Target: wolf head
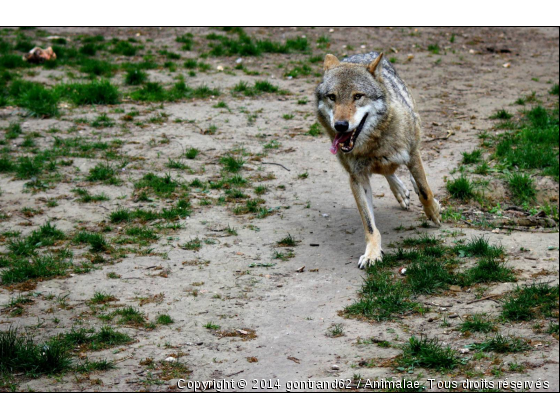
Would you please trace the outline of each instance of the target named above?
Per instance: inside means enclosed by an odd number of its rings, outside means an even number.
[[[384,85],[382,75],[382,54],[367,65],[341,62],[333,55],[327,53],[324,63],[324,75],[322,83],[316,88],[316,99],[319,122],[327,129],[332,138],[331,153],[336,154],[340,148],[344,153],[350,153],[355,147],[360,145],[384,118],[387,112],[387,91]]]

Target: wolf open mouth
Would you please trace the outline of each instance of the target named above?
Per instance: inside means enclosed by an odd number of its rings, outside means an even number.
[[[362,130],[366,120],[368,116],[368,113],[366,113],[358,126],[353,131],[342,133],[338,133],[336,134],[330,149],[331,153],[336,154],[339,147],[343,152],[348,153],[352,151],[355,145],[355,141],[358,137]]]

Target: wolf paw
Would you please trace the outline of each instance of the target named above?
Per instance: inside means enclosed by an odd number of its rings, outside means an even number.
[[[424,207],[424,211],[429,220],[431,220],[437,227],[441,226],[441,219],[440,212],[441,208],[439,202],[434,198],[432,202],[429,206]]]
[[[376,249],[368,246],[364,255],[362,255],[359,259],[358,265],[360,269],[364,269],[374,264],[378,261],[382,261],[383,251],[379,248]]]
[[[389,182],[390,188],[394,195],[397,200],[403,209],[408,210],[410,203],[410,193],[408,189],[404,185],[396,176],[386,177]]]
[[[399,190],[394,193],[395,197],[401,206],[404,210],[408,210],[409,209],[410,201],[410,192],[406,189],[401,189],[403,190]]]

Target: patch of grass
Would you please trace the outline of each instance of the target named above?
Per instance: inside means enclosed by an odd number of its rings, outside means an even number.
[[[20,283],[30,280],[40,279],[45,280],[58,276],[65,275],[71,264],[63,257],[46,254],[47,255],[35,256],[30,259],[17,259],[13,261],[8,268],[1,272],[0,276],[3,285],[8,285]]]
[[[417,237],[404,239],[402,243],[404,247],[405,246],[409,247],[418,246],[422,247],[429,246],[434,246],[439,245],[442,241],[432,236],[424,233]]]
[[[337,323],[339,324],[334,324],[328,329],[327,334],[329,336],[334,338],[343,336],[344,334],[344,328],[343,324]]]
[[[173,320],[170,315],[164,314],[160,314],[156,319],[156,323],[162,325],[169,325],[175,322]]]
[[[418,294],[434,293],[435,291],[446,288],[451,284],[456,283],[455,276],[449,272],[441,262],[434,259],[423,259],[422,261],[414,262],[409,266],[406,272],[406,280],[412,292]]]
[[[242,158],[235,158],[234,156],[228,155],[230,156],[225,156],[220,159],[220,163],[223,165],[225,170],[232,173],[236,173],[240,171],[242,168],[245,162]]]
[[[496,142],[495,155],[505,167],[515,169],[518,173],[519,169],[523,170],[538,169],[542,174],[551,176],[558,182],[558,138],[559,134],[558,117],[558,108],[547,110],[541,106],[537,106],[526,112],[524,116],[519,123],[503,133],[493,137]]]
[[[133,45],[128,41],[121,40],[117,42],[116,42],[111,52],[115,54],[127,56],[128,57],[135,56],[139,48],[138,46],[134,45]]]
[[[23,90],[16,98],[15,104],[27,110],[32,117],[44,118],[55,117],[59,115],[58,107],[59,97],[55,90],[45,88],[43,85],[32,83],[28,88]]]
[[[82,188],[78,188],[71,190],[76,193],[79,197],[78,201],[86,203],[92,202],[105,201],[109,200],[109,196],[108,198],[104,193],[93,195],[92,195],[86,190]]]
[[[115,71],[115,67],[110,63],[108,61],[92,59],[87,59],[82,61],[82,64],[80,68],[80,71],[94,77],[96,76],[111,77]]]
[[[91,246],[90,251],[95,253],[104,252],[110,247],[102,234],[97,233],[93,233],[85,231],[80,231],[75,235],[73,240],[75,243],[88,244]]]
[[[559,285],[553,286],[545,284],[540,284],[534,283],[534,284],[518,287],[508,296],[504,299],[502,307],[502,318],[512,321],[526,321],[538,318],[548,318],[554,316],[558,317],[559,299]]]
[[[133,236],[137,238],[145,240],[152,241],[159,239],[159,237],[155,232],[154,230],[146,227],[133,227],[125,229],[126,234],[130,236]]]
[[[381,321],[393,319],[396,315],[401,315],[411,312],[415,312],[419,306],[417,303],[411,301],[409,289],[402,283],[393,281],[393,277],[388,273],[380,271],[369,275],[365,281],[359,294],[359,300],[345,308],[344,311],[347,315],[360,316],[378,321]]]
[[[13,372],[19,372],[33,375],[61,373],[71,367],[71,358],[67,349],[57,341],[53,341],[37,345],[31,337],[18,334],[17,329],[10,328],[6,331],[0,331],[0,372],[4,373]]]
[[[119,316],[118,324],[123,324],[135,326],[144,326],[146,323],[145,315],[137,309],[133,307],[129,306],[124,308],[120,308],[114,311],[106,316],[112,319]]]
[[[319,123],[313,123],[307,133],[309,135],[313,137],[316,137],[322,134],[322,129]]]
[[[460,285],[465,286],[470,286],[474,284],[500,282],[513,282],[517,280],[512,269],[508,267],[502,262],[492,257],[484,257],[478,261],[476,265],[466,271],[460,280]]]
[[[498,110],[488,118],[492,119],[509,120],[514,116],[504,109],[499,109],[501,110]]]
[[[559,84],[557,83],[552,86],[552,87],[549,91],[550,94],[555,95],[559,95]]]
[[[460,324],[460,332],[477,332],[488,333],[496,330],[496,327],[487,315],[483,313],[478,314],[474,314],[470,316]]]
[[[185,154],[185,157],[188,159],[192,160],[196,158],[200,152],[197,148],[190,147]]]
[[[440,371],[447,371],[455,368],[460,362],[456,352],[448,346],[444,347],[437,338],[429,339],[426,337],[417,338],[413,336],[408,343],[403,346],[403,353],[397,360],[400,367],[410,371],[417,367],[421,367],[431,369],[436,369]]]
[[[255,39],[246,34],[243,29],[239,28],[235,30],[236,37],[230,37],[213,33],[206,36],[210,43],[210,55],[215,56],[259,56],[264,53],[279,53],[286,54],[292,52],[306,52],[310,49],[306,38],[294,38],[288,39],[283,43],[276,42],[266,39]]]
[[[96,293],[95,291],[93,298],[89,300],[91,304],[105,304],[117,300],[114,295],[108,294],[103,292],[97,291]]]
[[[178,182],[172,179],[171,174],[166,174],[165,176],[161,177],[152,173],[148,173],[143,176],[141,180],[138,181],[134,184],[136,189],[142,189],[147,188],[154,192],[156,195],[161,196],[167,197],[171,195],[180,185]]]
[[[75,370],[80,373],[89,373],[97,371],[105,371],[117,368],[114,363],[115,362],[108,361],[104,359],[97,361],[90,361],[87,359],[75,367]]]
[[[136,68],[132,68],[128,70],[127,71],[125,78],[125,83],[128,85],[134,85],[132,86],[140,85],[144,83],[148,80],[148,76],[147,73],[140,69]]]
[[[112,118],[108,117],[106,113],[101,113],[103,114],[98,115],[95,119],[91,124],[92,127],[97,128],[106,128],[114,126],[115,124],[114,120]]]
[[[267,187],[263,185],[259,185],[254,188],[254,191],[256,195],[261,195],[265,194],[268,190],[268,188]]]
[[[176,37],[176,42],[178,42],[182,44],[181,49],[185,51],[191,51],[194,45],[193,35],[190,33],[186,33],[184,34]]]
[[[56,341],[60,342],[67,348],[73,349],[77,347],[87,350],[100,350],[110,348],[119,345],[130,343],[132,340],[128,335],[115,330],[109,326],[103,326],[97,333],[92,329],[86,329],[82,328],[77,330],[72,329],[71,331],[60,335],[56,337]]]
[[[256,81],[253,86],[249,86],[247,82],[242,81],[237,84],[231,90],[233,94],[242,94],[246,96],[254,96],[260,93],[275,93],[279,92],[279,88],[268,81]]]
[[[181,248],[188,250],[196,251],[200,250],[202,246],[202,242],[199,238],[195,238],[181,245]]]
[[[490,167],[488,163],[485,161],[480,164],[474,169],[474,173],[480,175],[488,175],[490,171]]]
[[[535,198],[537,193],[534,182],[529,175],[525,174],[518,173],[514,173],[508,178],[508,182],[509,188],[513,196],[514,201],[520,204],[533,202]]]
[[[55,240],[60,240],[65,239],[66,235],[54,225],[51,224],[49,220],[41,226],[38,230],[33,231],[29,237],[30,241],[37,243],[41,242],[42,246],[49,245],[53,244]]]
[[[117,171],[112,166],[107,163],[98,163],[95,167],[91,169],[85,180],[92,182],[102,182],[106,184],[113,185],[118,185],[121,181],[116,177]]]
[[[474,164],[479,163],[482,157],[482,150],[478,149],[477,149],[470,153],[464,152],[463,151],[463,156],[462,163],[466,165]]]
[[[429,44],[427,48],[429,52],[431,52],[433,54],[439,54],[440,52],[440,48],[438,44]]]
[[[481,257],[498,258],[504,255],[506,250],[501,246],[490,245],[488,238],[484,236],[473,236],[467,243],[463,244],[458,244],[453,248],[457,254],[462,257],[468,257],[472,256]]]
[[[449,180],[446,185],[447,189],[453,198],[462,200],[466,200],[475,197],[474,187],[471,181],[462,174],[460,177],[453,180]]]
[[[554,334],[558,335],[560,331],[560,327],[558,323],[555,323],[551,322],[548,327],[546,331],[546,333],[550,334]]]
[[[296,256],[295,255],[291,250],[288,250],[288,251],[284,253],[276,251],[273,254],[273,259],[279,259],[283,261],[287,261],[292,258]]]
[[[112,223],[116,223],[127,222],[131,221],[134,217],[133,213],[129,210],[124,208],[120,208],[110,213],[110,220]]]
[[[222,101],[219,101],[217,104],[213,105],[213,108],[220,109],[229,109],[229,108],[226,102]]]
[[[292,247],[297,246],[297,241],[290,235],[292,234],[288,234],[287,236],[277,241],[277,245],[281,247]]]
[[[63,84],[56,86],[55,90],[60,96],[68,99],[78,106],[85,105],[112,105],[120,103],[120,93],[117,87],[113,85],[107,79],[101,79],[99,80],[94,80],[88,83],[77,83]]]
[[[9,124],[9,125],[6,129],[5,135],[5,139],[7,140],[11,140],[16,138],[23,133],[20,125],[21,124],[13,122]]]
[[[527,341],[521,338],[513,336],[504,336],[500,334],[496,334],[496,336],[481,343],[471,345],[471,349],[487,352],[506,353],[513,353],[526,351],[531,348]]]
[[[213,323],[213,322],[209,322],[203,326],[205,328],[211,330],[219,330],[221,327],[218,325]]]

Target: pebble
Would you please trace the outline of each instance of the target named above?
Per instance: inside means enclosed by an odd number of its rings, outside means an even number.
[[[337,365],[332,365],[331,369],[334,370],[340,370],[340,367]]]

